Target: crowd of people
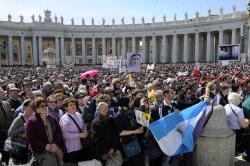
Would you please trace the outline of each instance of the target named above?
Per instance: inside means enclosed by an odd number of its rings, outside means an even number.
[[[53,69],[49,69],[42,67],[2,67],[0,71],[0,152],[2,156],[2,162],[8,164],[10,157],[14,164],[48,165],[61,166],[68,163],[73,164],[94,159],[98,160],[102,165],[111,166],[115,165],[134,166],[147,165],[151,166],[168,165],[174,166],[181,165],[190,166],[189,155],[167,156],[162,152],[149,129],[137,123],[134,112],[138,110],[151,114],[150,123],[155,121],[174,112],[179,112],[202,101],[212,101],[214,105],[219,104],[225,107],[229,128],[235,131],[237,137],[236,142],[236,152],[241,153],[245,152],[244,159],[250,162],[250,139],[248,132],[250,113],[250,63],[235,63],[225,66],[215,64],[200,64],[198,72],[194,72],[194,64],[157,64],[153,70],[148,71],[143,64],[140,73],[120,73],[116,70],[103,69],[99,66],[76,67],[70,66]],[[97,69],[101,73],[81,79],[79,74],[91,69]],[[177,74],[181,72],[187,74]]]

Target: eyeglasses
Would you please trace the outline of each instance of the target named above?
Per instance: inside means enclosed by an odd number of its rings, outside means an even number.
[[[77,99],[83,99],[85,97],[83,96],[78,96]]]
[[[49,101],[49,103],[53,103],[57,104],[57,101]]]

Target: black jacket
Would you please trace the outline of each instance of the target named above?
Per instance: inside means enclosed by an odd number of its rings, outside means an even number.
[[[185,101],[187,100],[182,99],[178,99],[177,102],[177,107],[180,111],[192,106],[200,102],[202,100],[199,98],[196,99],[190,102]]]
[[[155,121],[159,119],[160,119],[159,108],[160,108],[160,104],[156,101],[155,102],[154,101],[150,107],[151,115],[151,121]],[[163,104],[162,105],[162,117],[163,117],[169,114],[171,112],[170,108],[171,109],[170,107]]]
[[[94,119],[91,125],[91,129],[92,137],[96,147],[96,152],[98,159],[100,159],[101,160],[103,155],[108,153],[108,151],[112,148],[116,150],[119,146],[119,138],[118,133],[116,130],[114,120],[113,118],[109,116],[104,118],[104,117],[100,115]]]
[[[20,99],[15,100],[12,98],[10,98],[6,101],[9,103],[11,107],[11,109],[12,109],[16,110],[22,103]]]

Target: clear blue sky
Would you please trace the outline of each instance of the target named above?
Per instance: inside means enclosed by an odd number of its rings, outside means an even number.
[[[13,20],[18,21],[21,14],[24,16],[24,22],[31,22],[31,15],[35,14],[37,20],[40,13],[43,18],[44,14],[44,10],[48,9],[52,11],[52,18],[56,13],[58,17],[63,16],[66,24],[70,24],[70,20],[73,16],[75,20],[75,24],[81,24],[81,18],[84,17],[87,24],[91,23],[92,16],[95,20],[95,24],[101,24],[101,19],[105,18],[107,24],[111,24],[112,18],[115,18],[117,24],[120,23],[121,18],[124,17],[125,19],[125,23],[132,23],[131,19],[134,15],[136,22],[140,22],[143,15],[146,22],[151,22],[153,16],[155,15],[156,21],[161,21],[164,14],[166,14],[167,20],[173,20],[174,14],[177,13],[177,19],[183,19],[185,12],[188,12],[189,19],[190,18],[194,17],[196,11],[200,11],[200,16],[206,16],[209,8],[211,9],[213,14],[219,14],[219,9],[222,5],[224,8],[224,13],[228,13],[232,12],[232,5],[235,4],[237,5],[237,10],[242,11],[246,9],[247,0],[0,0],[0,20],[7,20],[7,16],[10,12]]]

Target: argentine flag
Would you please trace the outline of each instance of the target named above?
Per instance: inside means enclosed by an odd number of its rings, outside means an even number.
[[[201,102],[180,112],[179,113],[175,112],[168,115],[154,122],[149,124],[149,128],[159,145],[161,149],[166,155],[171,156],[175,155],[189,152],[193,151],[195,144],[196,139],[199,135],[206,121],[208,116],[211,112],[212,108],[212,104],[208,102]]]

